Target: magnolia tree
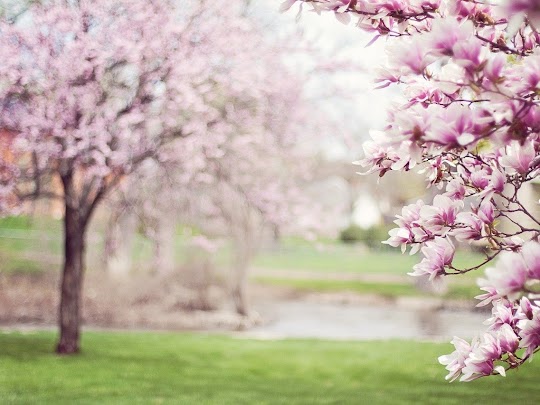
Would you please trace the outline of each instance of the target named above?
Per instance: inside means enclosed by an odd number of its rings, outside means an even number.
[[[160,161],[165,147],[176,140],[187,137],[213,142],[205,136],[207,128],[219,120],[220,111],[213,106],[215,85],[230,89],[237,79],[221,72],[222,63],[235,63],[229,57],[227,38],[239,36],[247,39],[240,1],[231,3],[222,19],[217,19],[214,10],[203,2],[97,0],[72,2],[61,1],[30,5],[25,18],[19,18],[15,24],[6,20],[0,22],[0,101],[0,129],[11,136],[0,144],[9,146],[11,159],[3,159],[0,165],[0,207],[5,211],[13,206],[14,196],[19,202],[26,198],[49,197],[62,199],[65,207],[64,225],[65,253],[59,314],[60,338],[57,349],[58,353],[73,353],[79,350],[81,292],[84,269],[85,235],[91,216],[104,197],[143,162],[149,159]],[[194,161],[188,150],[177,150],[187,160]],[[59,189],[53,188],[55,178],[61,180]]]
[[[523,202],[524,190],[534,181],[540,171],[540,49],[540,4],[536,1],[493,2],[456,0],[414,0],[406,1],[362,0],[316,0],[302,2],[300,6],[308,6],[316,12],[332,12],[341,23],[351,23],[373,34],[373,40],[388,38],[388,59],[376,80],[380,87],[395,85],[403,89],[404,101],[395,105],[390,112],[387,127],[364,144],[365,158],[358,163],[381,176],[391,170],[404,171],[421,168],[429,184],[436,187],[437,194],[431,203],[421,201],[403,208],[386,243],[423,256],[410,275],[417,276],[427,275],[434,283],[446,276],[454,276],[477,270],[486,264],[485,276],[478,281],[484,293],[478,296],[479,306],[492,305],[492,316],[486,321],[487,331],[470,343],[456,337],[452,342],[456,351],[439,359],[449,372],[447,379],[467,381],[494,374],[505,375],[506,370],[519,367],[540,348],[540,303],[538,299],[540,276],[540,223],[537,212]],[[453,261],[456,242],[482,244],[487,248],[486,258],[471,268],[458,268]],[[296,1],[284,2],[283,9],[291,7]]]

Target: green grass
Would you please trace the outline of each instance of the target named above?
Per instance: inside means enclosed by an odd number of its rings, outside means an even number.
[[[254,266],[269,269],[306,270],[341,272],[391,274],[405,274],[411,271],[413,266],[421,260],[421,255],[411,256],[407,254],[402,254],[396,249],[384,249],[377,251],[366,251],[357,246],[342,244],[325,244],[320,250],[312,245],[290,245],[285,244],[282,249],[276,252],[263,252],[255,258]],[[456,267],[462,267],[475,265],[482,261],[482,256],[471,252],[458,252],[455,263]]]
[[[494,377],[468,383],[448,383],[444,381],[445,369],[437,363],[436,357],[451,350],[451,345],[402,341],[372,342],[333,342],[309,340],[259,341],[190,334],[112,333],[85,333],[83,339],[83,353],[75,357],[58,357],[51,353],[55,338],[52,333],[0,334],[0,397],[3,404],[23,403],[56,404],[134,404],[328,404],[523,404],[537,403],[540,392],[540,362],[527,364],[517,372],[510,372],[506,378]]]
[[[280,252],[261,253],[254,261],[254,266],[270,269],[305,270],[344,272],[358,272],[399,273],[405,274],[417,262],[417,258],[386,251],[378,252],[364,252],[356,247],[348,245],[331,245],[322,251],[312,247],[297,248],[288,250],[284,249]]]
[[[22,216],[0,217],[0,229],[32,230],[41,227],[47,227],[54,230],[61,230],[61,221],[46,217],[34,217],[26,216],[20,215]]]
[[[61,221],[46,217],[34,218],[24,216],[8,217],[0,218],[0,272],[11,273],[35,273],[58,269],[62,246]]]
[[[373,294],[391,298],[396,298],[402,296],[433,296],[434,294],[423,292],[416,288],[413,283],[368,282],[353,280],[310,279],[279,278],[269,277],[256,277],[255,281],[262,284],[280,286],[293,288],[301,291],[320,292],[352,292],[360,294]],[[472,300],[474,296],[481,294],[483,292],[473,283],[469,284],[450,284],[447,292],[440,296],[444,298]]]

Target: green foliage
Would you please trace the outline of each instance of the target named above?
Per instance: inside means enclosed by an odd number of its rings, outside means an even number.
[[[382,225],[369,227],[365,229],[353,224],[341,231],[340,236],[340,240],[345,243],[354,243],[361,242],[371,249],[378,249],[383,248],[387,245],[382,244],[382,241],[388,239],[388,233],[389,227]]]
[[[361,241],[364,239],[364,230],[360,227],[356,225],[351,225],[341,231],[339,237],[342,242],[347,243],[353,243]]]
[[[525,365],[522,372],[509,372],[507,378],[495,377],[464,384],[448,384],[444,379],[445,369],[437,363],[437,356],[452,350],[449,344],[402,341],[350,342],[334,342],[310,340],[263,341],[207,335],[160,333],[102,333],[86,332],[83,336],[83,353],[73,357],[58,357],[52,353],[55,339],[54,333],[27,334],[0,334],[0,399],[5,404],[71,404],[75,403],[96,404],[377,404],[429,404],[460,405],[484,403],[495,404],[529,404],[537,402],[539,392],[540,362],[534,361]]]

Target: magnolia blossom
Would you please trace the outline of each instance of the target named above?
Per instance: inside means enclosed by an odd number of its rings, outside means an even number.
[[[537,211],[522,201],[522,190],[540,174],[540,8],[537,0],[490,2],[458,0],[425,1],[417,0],[391,1],[366,0],[350,1],[320,0],[314,2],[305,0],[306,5],[318,13],[330,10],[343,23],[352,23],[377,37],[388,37],[388,62],[379,68],[378,87],[399,86],[404,100],[393,105],[385,129],[364,146],[365,156],[360,162],[368,172],[383,176],[389,171],[418,170],[436,195],[432,201],[424,201],[405,207],[385,243],[414,253],[421,251],[422,257],[410,275],[428,275],[433,282],[445,275],[466,273],[488,267],[481,282],[480,305],[494,305],[494,312],[488,323],[490,329],[471,344],[455,338],[456,353],[439,358],[449,371],[448,379],[467,381],[493,374],[505,374],[505,369],[518,367],[539,348],[539,303],[534,299],[540,291],[540,220]],[[487,254],[477,264],[466,268],[458,268],[453,262],[455,243],[482,245]],[[517,348],[526,349],[523,356]],[[288,0],[287,7],[296,3]]]
[[[519,322],[519,336],[521,339],[519,346],[526,349],[525,355],[528,357],[532,355],[540,345],[540,310],[536,307],[532,315],[531,319],[525,319]]]
[[[425,243],[425,247],[421,249],[424,256],[421,262],[413,267],[413,272],[408,274],[415,276],[429,275],[430,282],[438,279],[445,274],[445,268],[452,263],[455,251],[455,247],[445,238],[438,237],[433,240]]]
[[[445,378],[451,382],[459,378],[465,365],[465,361],[468,357],[471,352],[472,348],[470,344],[464,340],[458,337],[454,337],[451,342],[454,346],[456,350],[452,354],[440,356],[438,360],[441,364],[446,365],[446,369],[450,372]]]
[[[461,371],[462,375],[459,381],[472,381],[481,377],[490,375],[495,372],[505,376],[505,369],[501,366],[495,366],[494,362],[502,356],[502,351],[498,336],[489,333],[485,333],[480,338],[473,342],[470,353],[463,363],[465,365]]]
[[[540,280],[540,243],[528,242],[523,246],[522,251],[523,260],[525,264],[528,278],[532,280]]]
[[[512,169],[519,174],[526,174],[529,170],[536,156],[535,149],[533,142],[528,142],[524,145],[521,145],[518,141],[513,141],[510,145],[506,147],[505,154],[500,159],[500,163],[503,167]],[[540,69],[539,71],[539,80],[540,78]]]
[[[527,268],[522,256],[518,254],[509,252],[503,252],[500,256],[496,266],[487,268],[485,272],[486,279],[479,279],[479,285],[484,288],[494,288],[499,297],[512,296],[521,292],[527,279]]]

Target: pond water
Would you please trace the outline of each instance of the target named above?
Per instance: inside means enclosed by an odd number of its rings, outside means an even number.
[[[278,301],[266,303],[259,308],[260,314],[269,322],[240,333],[246,337],[266,339],[291,338],[310,338],[356,340],[387,339],[416,339],[449,340],[454,336],[470,338],[486,329],[482,322],[488,317],[486,313],[473,312],[469,310],[421,309],[396,305],[340,304],[303,301]]]

